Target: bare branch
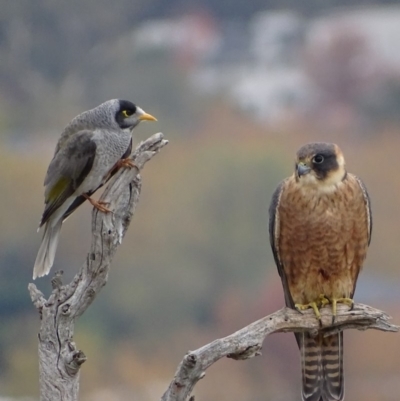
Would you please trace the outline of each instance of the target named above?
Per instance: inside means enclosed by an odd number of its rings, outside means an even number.
[[[149,160],[157,154],[168,142],[161,133],[157,133],[138,145],[132,156],[132,160],[137,168],[123,168],[114,176],[101,197],[101,201],[108,203],[108,207],[113,213],[104,214],[94,208],[92,218],[92,239],[91,248],[86,261],[69,285],[62,285],[62,272],[58,272],[52,280],[53,291],[47,300],[32,282],[28,287],[32,301],[41,314],[41,325],[39,335],[40,401],[76,401],[78,398],[80,366],[86,361],[86,357],[82,351],[77,348],[73,340],[75,319],[81,315],[88,308],[107,281],[112,259],[128,228],[138,202],[141,188],[141,178],[139,172]]]
[[[179,365],[172,381],[161,399],[163,401],[186,401],[190,395],[197,382],[205,376],[206,369],[223,357],[239,360],[247,359],[261,354],[262,344],[268,335],[279,332],[309,332],[315,335],[321,330],[328,335],[336,332],[354,328],[360,330],[373,329],[390,332],[398,332],[400,327],[389,323],[390,317],[384,312],[363,304],[355,304],[353,309],[349,310],[346,305],[338,305],[337,316],[332,325],[332,316],[330,307],[321,309],[322,323],[317,320],[312,310],[308,310],[302,313],[288,308],[284,308],[251,324],[224,338],[216,340],[194,351],[189,351]]]

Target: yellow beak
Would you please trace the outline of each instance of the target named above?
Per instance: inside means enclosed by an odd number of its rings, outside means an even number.
[[[153,116],[147,113],[143,113],[145,114],[142,114],[137,118],[141,121],[157,121],[157,119]]]

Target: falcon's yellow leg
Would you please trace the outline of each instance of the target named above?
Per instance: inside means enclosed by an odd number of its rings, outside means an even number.
[[[321,306],[322,307],[330,303],[331,303],[330,299],[328,298],[323,294],[322,293],[319,297],[319,302]]]
[[[330,303],[330,301],[325,295],[321,294],[317,300],[313,302],[311,302],[307,304],[295,304],[296,309],[300,311],[305,310],[311,308],[313,309],[316,316],[320,321],[321,319],[321,315],[319,309],[326,305]]]
[[[332,323],[334,323],[337,313],[337,303],[342,303],[348,305],[351,310],[354,304],[354,303],[353,299],[347,298],[340,298],[336,299],[334,297],[331,301],[332,305],[332,315],[333,315],[332,319]]]
[[[313,309],[316,316],[320,321],[321,319],[321,315],[319,311],[318,306],[316,302],[311,302],[307,304],[295,304],[295,308],[300,311],[305,310],[311,308]]]

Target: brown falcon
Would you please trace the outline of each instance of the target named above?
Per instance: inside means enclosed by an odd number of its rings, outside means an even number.
[[[366,188],[360,179],[346,171],[343,154],[337,145],[328,143],[309,143],[298,150],[294,174],[279,185],[273,196],[270,208],[270,240],[274,256],[283,285],[286,306],[300,310],[312,307],[320,319],[319,308],[328,303],[332,303],[332,312],[335,317],[337,302],[352,305],[357,278],[365,258],[371,235],[372,223],[369,197]],[[302,370],[302,396],[304,401],[340,401],[344,399],[343,354],[343,332],[325,338],[320,334],[313,338],[306,333],[295,333],[300,350]]]

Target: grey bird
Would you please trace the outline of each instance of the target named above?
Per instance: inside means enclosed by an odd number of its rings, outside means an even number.
[[[132,148],[132,129],[142,121],[157,121],[152,115],[148,114],[131,102],[126,100],[114,99],[106,102],[93,109],[84,112],[73,119],[64,130],[57,144],[53,158],[48,168],[44,183],[45,189],[45,207],[39,227],[45,225],[42,241],[36,259],[33,272],[33,279],[43,276],[48,274],[53,264],[63,221],[79,206],[87,199],[95,207],[104,212],[110,211],[104,205],[90,198],[93,193],[104,184],[116,171],[120,166],[133,167],[132,161],[125,159],[130,155]]]

